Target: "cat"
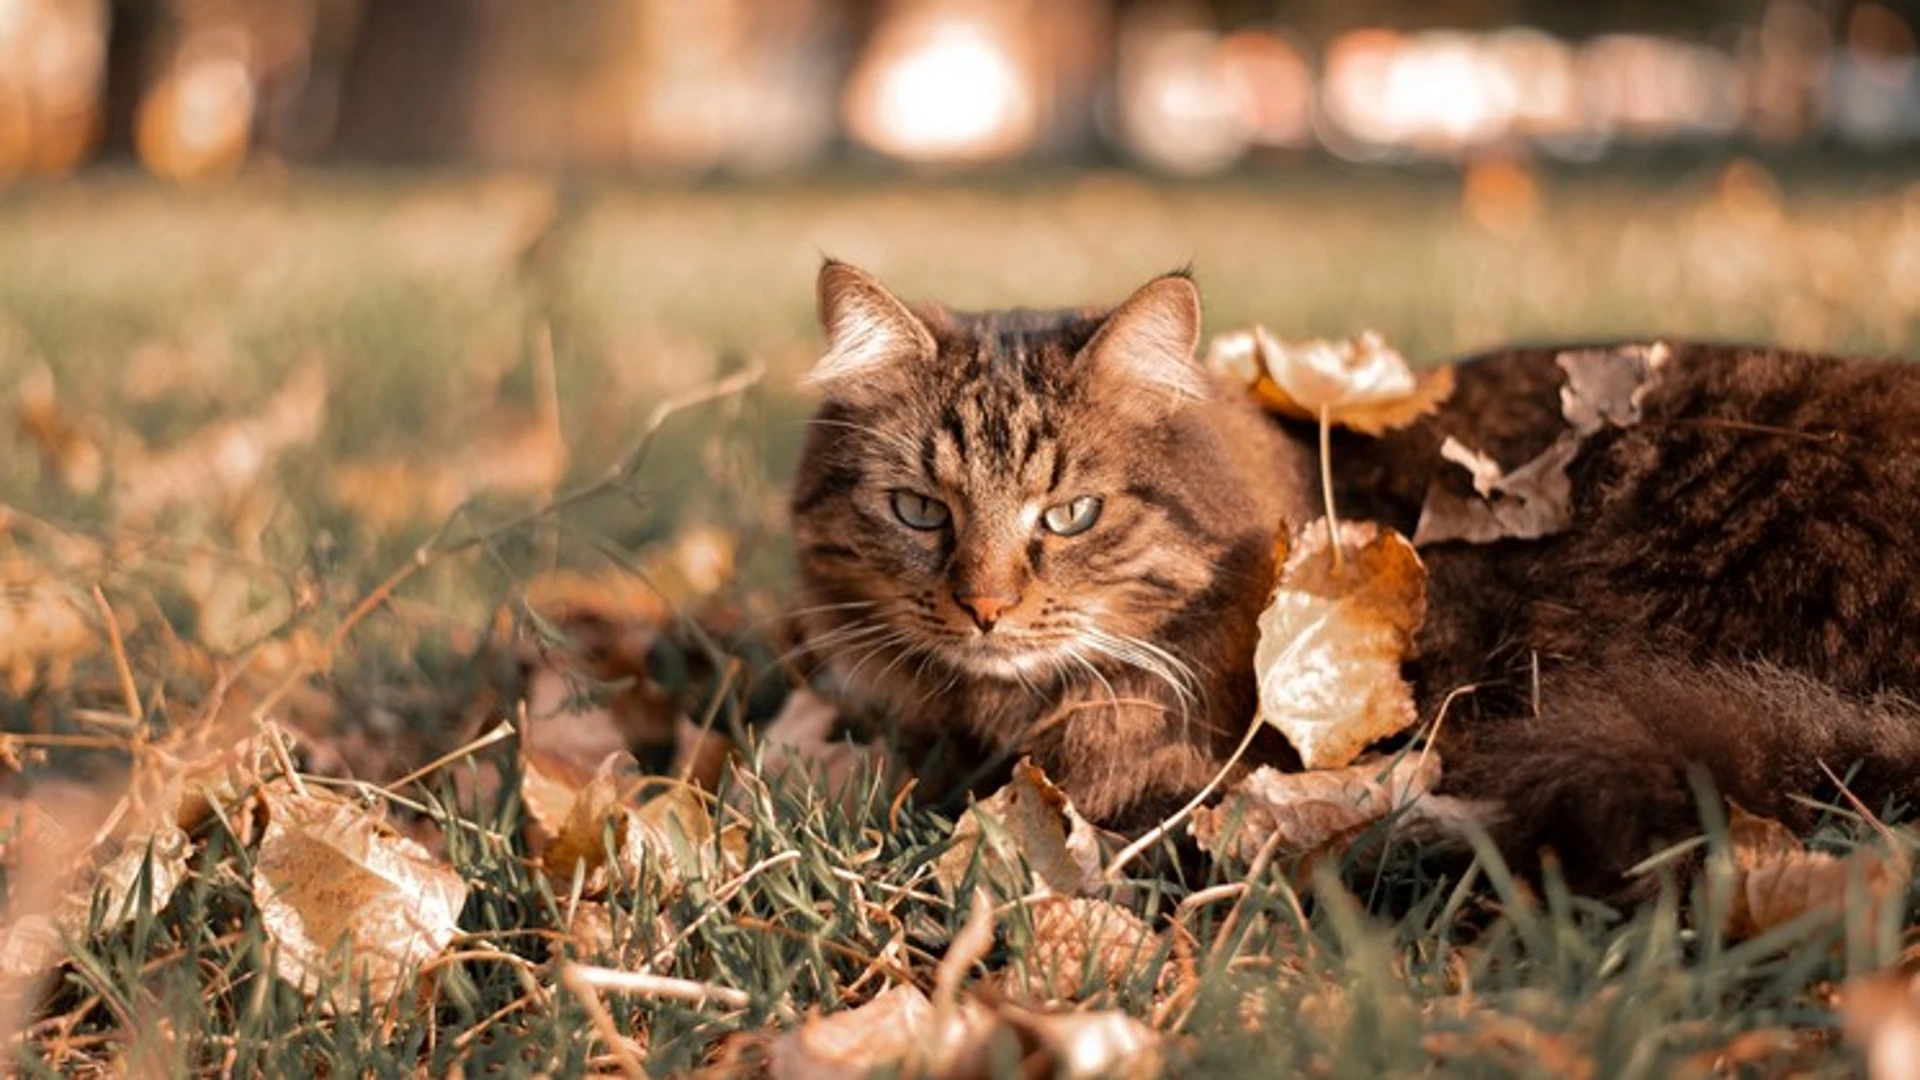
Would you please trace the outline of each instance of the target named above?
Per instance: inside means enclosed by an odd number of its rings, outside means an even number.
[[[826,396],[803,445],[791,509],[802,597],[797,628],[843,690],[895,717],[906,735],[1031,755],[1091,819],[1115,823],[1146,820],[1179,804],[1212,777],[1252,715],[1254,622],[1273,577],[1276,536],[1308,513],[1309,465],[1245,396],[1216,385],[1193,359],[1201,322],[1196,287],[1180,273],[1154,279],[1112,311],[958,313],[930,306],[911,311],[865,272],[832,260],[821,269],[817,295],[828,348],[809,378]]]
[[[952,739],[990,757],[1030,753],[1089,818],[1121,829],[1156,820],[1211,781],[1252,718],[1254,622],[1271,586],[1276,542],[1316,515],[1314,433],[1274,423],[1197,361],[1200,297],[1184,273],[1155,278],[1112,311],[960,313],[903,304],[865,272],[828,260],[818,279],[827,350],[810,377],[826,398],[807,434],[791,502],[803,600],[798,625],[839,693],[895,716],[908,734]],[[1866,798],[1920,801],[1920,447],[1920,367],[1764,350],[1680,346],[1647,389],[1638,423],[1592,433],[1566,467],[1574,496],[1566,529],[1540,539],[1428,544],[1429,614],[1409,669],[1426,720],[1449,708],[1439,736],[1444,792],[1478,808],[1509,858],[1529,871],[1551,849],[1577,888],[1619,893],[1627,869],[1664,844],[1698,831],[1695,771],[1748,809],[1807,823],[1793,793],[1819,791],[1829,765]],[[1340,506],[1413,534],[1430,490],[1463,479],[1438,450],[1448,436],[1511,464],[1536,456],[1565,431],[1558,348],[1488,354],[1457,365],[1455,391],[1433,415],[1377,439],[1342,432],[1331,449]],[[1262,730],[1248,761],[1298,764],[1285,742]]]

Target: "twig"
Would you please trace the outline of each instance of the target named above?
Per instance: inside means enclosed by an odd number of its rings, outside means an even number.
[[[1344,572],[1344,558],[1340,541],[1333,487],[1330,438],[1331,424],[1329,407],[1323,404],[1319,411],[1319,435],[1320,469],[1329,541],[1332,550],[1335,571]]]
[[[579,999],[598,1035],[628,1080],[645,1080],[647,1075],[643,1066],[626,1045],[627,1041],[602,1003],[593,984],[575,964],[562,966],[560,974],[562,984]]]
[[[498,726],[465,745],[447,753],[384,786],[386,791],[394,792],[453,762],[476,753],[515,734],[516,730],[512,722],[503,720]]]
[[[1154,828],[1120,851],[1106,869],[1104,875],[1110,881],[1117,879],[1120,870],[1170,832],[1205,802],[1233,770],[1250,746],[1263,722],[1256,713],[1238,746],[1216,774],[1190,801]]]
[[[745,1009],[750,1001],[749,995],[737,989],[686,979],[641,972],[630,972],[609,968],[568,963],[562,967],[562,981],[570,989],[592,991],[603,990],[616,993],[633,993],[651,997],[682,1001],[698,1005],[712,1002],[733,1009]]]
[[[137,727],[141,723],[145,715],[125,649],[119,622],[101,587],[96,582],[91,589],[93,599],[103,619],[127,711],[127,718]]]

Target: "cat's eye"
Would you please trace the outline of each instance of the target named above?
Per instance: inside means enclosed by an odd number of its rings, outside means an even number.
[[[1048,531],[1061,536],[1073,536],[1084,532],[1093,526],[1100,516],[1103,504],[1101,498],[1094,496],[1083,496],[1047,509],[1041,518]]]
[[[931,531],[945,527],[950,519],[950,511],[943,502],[906,489],[896,489],[891,494],[891,507],[896,517],[904,524],[913,529]]]

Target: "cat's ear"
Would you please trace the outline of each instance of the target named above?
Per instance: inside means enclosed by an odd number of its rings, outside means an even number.
[[[806,379],[816,385],[832,385],[852,378],[871,375],[905,358],[933,355],[936,346],[926,326],[873,276],[848,264],[829,259],[822,264],[817,283],[818,313],[828,348]]]
[[[1161,276],[1143,286],[1110,313],[1085,350],[1086,357],[1106,374],[1153,393],[1169,404],[1205,398],[1209,384],[1194,355],[1200,332],[1201,309],[1198,291],[1185,272]]]

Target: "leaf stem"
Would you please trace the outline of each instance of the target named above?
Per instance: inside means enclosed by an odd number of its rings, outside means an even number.
[[[1319,445],[1320,467],[1325,513],[1329,539],[1336,571],[1344,572],[1344,559],[1339,537],[1338,521],[1336,512],[1331,467],[1330,432],[1331,427],[1329,409],[1323,404],[1319,411]]]

